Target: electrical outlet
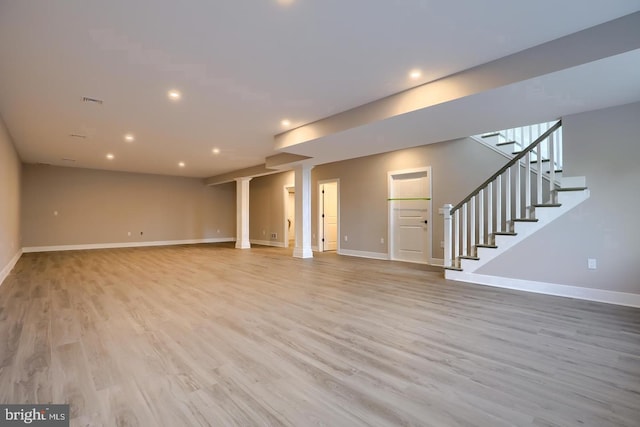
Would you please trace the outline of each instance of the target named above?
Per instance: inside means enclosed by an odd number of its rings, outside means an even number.
[[[588,260],[588,269],[594,270],[597,269],[597,263],[596,259],[590,258]]]
[[[384,238],[380,238],[380,243],[383,244],[384,244]]]
[[[220,233],[220,229],[217,229],[217,233],[219,234]]]
[[[58,211],[57,210],[53,212],[54,217],[55,216],[58,216]]]
[[[127,233],[128,236],[131,236],[132,233],[129,231]]]
[[[347,242],[348,240],[348,235],[345,235],[344,237],[344,241]]]
[[[277,233],[271,233],[271,239],[277,239]]]
[[[445,247],[445,242],[443,241],[440,242],[440,247],[443,248]]]

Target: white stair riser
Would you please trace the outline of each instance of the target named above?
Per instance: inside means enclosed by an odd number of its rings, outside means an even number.
[[[476,256],[482,260],[488,258],[493,258],[494,253],[498,250],[493,248],[488,248],[481,247],[477,248],[477,254]]]
[[[471,269],[475,270],[476,269],[475,265],[480,261],[468,259],[461,259],[460,267],[465,271],[469,269]]]
[[[512,236],[501,235],[498,235],[494,236],[494,244],[499,247],[504,245],[509,243],[508,242],[514,237]]]
[[[530,234],[538,228],[538,223],[532,222],[517,222],[513,223],[513,232],[517,233],[519,235],[528,235]]]
[[[551,220],[555,217],[556,213],[554,211],[557,207],[537,207],[534,211],[534,217],[540,221],[546,222],[547,221]]]

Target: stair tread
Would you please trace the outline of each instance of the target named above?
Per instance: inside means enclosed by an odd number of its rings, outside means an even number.
[[[565,188],[559,188],[554,190],[554,191],[559,192],[578,191],[582,191],[587,190],[587,187],[567,187]]]
[[[462,256],[459,256],[459,259],[476,260],[480,260],[480,258],[475,256],[471,256],[466,255]]]
[[[506,142],[497,143],[496,146],[505,146],[513,144],[517,144],[517,142],[515,141],[504,141]]]
[[[548,159],[541,159],[541,162],[544,163],[551,161]],[[533,164],[538,163],[538,160],[531,160],[530,163]]]
[[[534,208],[547,207],[559,207],[563,205],[559,203],[548,203],[546,204],[534,204],[533,206]]]
[[[538,222],[538,219],[534,218],[516,218],[518,219],[513,219],[510,221],[515,222]]]
[[[478,244],[474,246],[478,248],[487,248],[496,249],[499,247],[495,245],[483,244]]]
[[[564,171],[561,169],[557,169],[553,172],[557,173],[561,173]],[[549,172],[551,171],[546,171],[547,174],[551,173]]]
[[[459,271],[463,271],[462,268],[450,266],[451,267],[444,267],[445,270]]]
[[[515,236],[518,234],[514,232],[494,232],[493,235],[511,236]]]
[[[482,138],[487,138],[497,136],[501,134],[498,132],[493,132],[495,133],[491,133],[483,135],[482,134]]]

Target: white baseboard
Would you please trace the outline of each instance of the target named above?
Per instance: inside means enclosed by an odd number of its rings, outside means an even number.
[[[518,290],[542,294],[558,296],[613,304],[640,308],[640,294],[636,294],[583,287],[517,279],[456,271],[446,269],[445,274],[446,279],[502,288]]]
[[[68,245],[50,246],[26,247],[22,248],[23,253],[60,251],[79,250],[105,249],[139,247],[164,246],[192,244],[211,243],[232,242],[236,241],[235,237],[227,237],[225,238],[216,238],[194,239],[182,240],[160,241],[134,242],[103,243],[91,244]]]
[[[253,244],[267,246],[277,247],[284,248],[285,246],[284,242],[273,241],[263,240],[259,240],[251,239],[250,242],[253,246]]]
[[[0,287],[6,278],[10,273],[20,258],[24,250],[20,249],[4,268],[0,271]]]
[[[363,251],[354,250],[346,249],[340,249],[336,252],[340,255],[352,256],[357,257],[373,259],[384,260],[389,260],[389,257],[387,253],[382,253]]]

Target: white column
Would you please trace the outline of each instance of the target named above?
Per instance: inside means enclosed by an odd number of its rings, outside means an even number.
[[[295,167],[295,247],[292,255],[297,258],[313,258],[313,253],[311,247],[311,172],[312,166],[301,165]]]
[[[236,194],[237,202],[236,213],[237,217],[236,222],[236,243],[235,247],[239,249],[247,249],[251,247],[249,237],[249,182],[252,178],[246,177],[241,178],[236,178]]]

